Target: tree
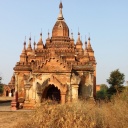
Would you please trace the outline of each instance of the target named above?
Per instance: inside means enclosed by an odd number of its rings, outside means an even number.
[[[3,85],[1,83],[2,77],[0,77],[0,94],[4,93],[3,92]]]
[[[100,91],[97,92],[97,94],[96,92],[97,98],[101,99],[105,99],[107,97],[107,93],[108,87],[106,84],[101,84],[100,87]]]
[[[123,79],[125,79],[125,75],[118,70],[120,69],[115,69],[117,70],[112,71],[110,74],[109,80],[108,78],[107,81],[110,85],[110,89],[109,87],[108,92],[111,96],[112,95],[116,93],[122,92],[123,88],[124,88],[123,85],[123,84],[125,80]]]
[[[3,92],[3,86],[4,85],[0,84],[0,94],[4,93]]]
[[[108,88],[109,87],[105,84],[101,84],[100,87],[100,89],[106,91]]]

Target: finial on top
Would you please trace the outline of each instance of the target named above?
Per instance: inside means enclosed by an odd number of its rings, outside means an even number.
[[[86,36],[85,37],[85,51],[87,49],[87,45]]]
[[[73,33],[71,28],[71,39],[73,39]]]
[[[40,36],[42,36],[42,27],[41,30]]]
[[[59,6],[60,10],[59,17],[58,15],[58,20],[64,20],[62,12],[62,8],[63,8],[62,2],[60,2]]]
[[[80,32],[78,30],[78,35],[77,44],[82,44],[80,37]]]
[[[41,31],[40,36],[42,36],[42,32]]]
[[[73,40],[73,31],[71,34]]]
[[[79,28],[78,26],[78,35],[80,35]]]
[[[24,50],[26,50],[26,37],[25,35],[24,46]]]
[[[78,29],[78,41],[80,41],[80,37],[79,26]]]
[[[24,45],[26,45],[26,37],[25,35]]]
[[[29,40],[31,40],[31,32],[30,35]]]
[[[49,28],[48,31],[48,40],[50,37]]]
[[[88,40],[92,40],[90,38],[90,32],[89,35]]]
[[[31,37],[29,37],[30,42],[31,41]]]
[[[62,1],[60,1],[59,8],[63,8]]]
[[[35,49],[35,44],[36,46],[35,37],[34,35],[34,41],[33,46],[34,44],[34,51]]]
[[[35,35],[34,38],[34,45],[36,45],[35,39]]]

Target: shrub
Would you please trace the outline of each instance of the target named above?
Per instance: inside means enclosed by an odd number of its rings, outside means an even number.
[[[32,117],[27,120],[22,121],[20,120],[17,125],[16,128],[126,128],[128,125],[128,94],[128,88],[124,90],[124,92],[118,95],[113,96],[111,102],[105,103],[103,101],[98,104],[96,104],[93,102],[85,101],[83,100],[71,103],[68,103],[64,105],[58,104],[56,102],[48,101],[43,102],[35,111],[33,111]]]

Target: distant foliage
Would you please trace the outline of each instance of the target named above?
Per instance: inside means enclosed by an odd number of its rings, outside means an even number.
[[[101,84],[100,87],[100,92],[99,90],[96,94],[97,99],[106,99],[107,98],[107,94],[108,86],[105,84]]]
[[[117,70],[112,71],[110,74],[109,80],[108,78],[107,81],[110,85],[110,88],[108,90],[108,94],[111,95],[122,92],[122,91],[124,88],[123,84],[125,80],[125,75],[118,70],[120,69],[115,69]]]
[[[0,94],[4,93],[3,92],[3,86],[4,85],[0,84]]]
[[[3,86],[1,82],[2,78],[1,76],[0,78],[0,94],[4,93],[3,92]]]

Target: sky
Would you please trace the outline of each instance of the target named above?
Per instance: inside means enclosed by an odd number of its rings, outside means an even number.
[[[71,33],[71,29],[74,36],[75,41],[77,40],[78,28],[81,35],[81,39],[84,44],[85,40],[85,34],[87,38],[90,34],[91,40],[91,44],[94,51],[95,56],[97,63],[97,84],[107,84],[106,79],[108,79],[110,75],[111,71],[118,69],[120,70],[120,72],[125,74],[125,80],[128,81],[128,21],[128,0],[62,0],[63,6],[63,15]],[[2,78],[2,83],[8,84],[10,80],[13,73],[13,68],[18,61],[23,48],[23,43],[26,37],[27,45],[30,34],[32,39],[32,45],[35,37],[35,42],[39,42],[40,34],[42,28],[43,40],[44,44],[47,37],[48,30],[51,33],[54,25],[57,19],[59,12],[59,7],[60,0],[20,0],[22,1],[14,0],[1,0],[0,3],[0,53],[1,57],[0,64],[0,75]],[[125,82],[124,85],[127,83]]]

